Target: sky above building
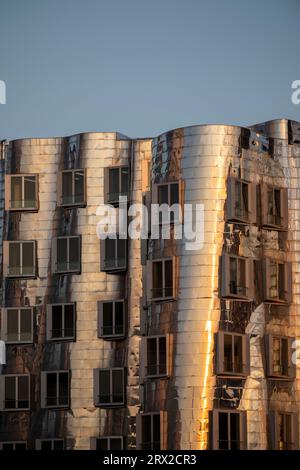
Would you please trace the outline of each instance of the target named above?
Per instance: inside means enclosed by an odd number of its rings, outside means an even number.
[[[300,105],[291,104],[291,85],[294,80],[300,80],[300,0],[105,0],[0,0],[0,79],[6,84],[6,104],[0,104],[0,139],[70,135],[86,131],[118,131],[133,137],[154,136],[168,129],[195,124],[217,123],[247,125],[275,118],[286,117],[300,121]]]

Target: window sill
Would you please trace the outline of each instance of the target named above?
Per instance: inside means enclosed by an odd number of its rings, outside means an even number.
[[[121,408],[125,406],[125,404],[124,402],[120,403],[122,402],[118,403],[99,403],[95,404],[96,407],[105,408]]]
[[[173,302],[177,300],[174,296],[170,296],[168,297],[161,297],[153,298],[153,296],[150,300],[150,302],[156,303],[157,301],[158,303],[165,302]]]
[[[222,298],[227,299],[238,300],[247,302],[251,302],[253,299],[246,296],[244,296],[236,294],[227,294],[229,295],[222,296]]]
[[[65,270],[61,271],[55,271],[53,274],[61,275],[74,274],[80,275],[81,274],[81,270]]]
[[[8,408],[4,408],[1,410],[0,411],[7,412],[23,412],[27,411],[30,412],[30,408],[10,408],[6,409]]]
[[[7,274],[3,277],[7,278],[12,279],[36,279],[39,277],[35,274]]]
[[[273,299],[271,300],[263,300],[263,303],[268,304],[275,305],[279,305],[277,306],[281,305],[286,306],[291,304],[291,302],[284,300],[277,299]]]
[[[12,212],[37,212],[39,211],[39,207],[23,208],[15,208],[9,207],[4,210],[6,210]]]
[[[166,380],[170,378],[170,375],[166,374],[158,374],[156,375],[145,375],[145,380],[157,380],[161,379]]]
[[[101,268],[102,273],[103,272],[110,273],[114,273],[123,272],[127,271],[127,266],[125,267],[105,267]]]
[[[268,381],[269,380],[282,381],[291,382],[295,380],[297,378],[295,377],[276,375],[272,375],[274,376],[267,376]]]
[[[277,231],[287,232],[288,231],[288,227],[284,227],[279,225],[267,224],[263,224],[262,227],[264,229],[270,230]]]
[[[47,338],[47,342],[51,342],[49,343],[56,342],[75,342],[76,340],[76,338],[74,337],[62,337],[58,338]]]
[[[66,209],[77,208],[85,208],[87,207],[87,203],[85,202],[80,202],[80,203],[58,204],[58,207],[61,207]]]
[[[109,341],[122,340],[124,340],[126,336],[124,335],[126,334],[119,334],[113,335],[114,334],[110,335],[99,335],[98,338],[101,339]]]
[[[8,341],[4,340],[7,346],[8,345],[29,345],[34,343],[33,339],[26,341]]]

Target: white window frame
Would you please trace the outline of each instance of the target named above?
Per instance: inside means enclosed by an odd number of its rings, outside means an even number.
[[[33,330],[34,326],[33,319],[33,307],[8,307],[2,309],[1,322],[1,338],[8,344],[31,344],[33,341]],[[18,310],[18,340],[13,341],[7,339],[8,335],[8,320],[7,322],[9,312],[13,310]],[[28,340],[21,340],[21,315],[23,310],[31,310],[31,338]]]

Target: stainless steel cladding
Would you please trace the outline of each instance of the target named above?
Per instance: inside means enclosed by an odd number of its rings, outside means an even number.
[[[295,449],[299,447],[299,367],[295,364],[296,344],[300,332],[299,317],[299,172],[300,165],[299,122],[276,120],[246,128],[221,125],[204,125],[175,129],[152,139],[130,139],[118,133],[86,133],[64,138],[15,140],[1,144],[1,224],[2,288],[1,337],[6,347],[6,361],[0,376],[0,446],[21,443],[29,448],[116,449]],[[204,210],[204,243],[196,249],[188,249],[185,238],[176,238],[174,219],[169,239],[150,237],[146,240],[128,238],[126,243],[107,246],[96,235],[99,205],[108,202],[117,207],[115,195],[128,194],[129,204],[179,203],[183,210],[181,221],[184,225],[187,205],[203,204]]]

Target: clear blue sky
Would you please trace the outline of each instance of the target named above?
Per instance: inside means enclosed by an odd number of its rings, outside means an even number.
[[[7,105],[0,105],[0,138],[10,138],[67,135],[82,131],[120,131],[132,137],[153,136],[172,128],[201,123],[249,124],[279,117],[288,117],[300,121],[300,105],[296,106],[291,103],[291,82],[300,78],[300,0],[44,0],[0,0],[0,79],[7,83]]]

